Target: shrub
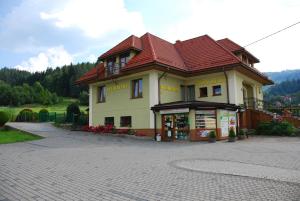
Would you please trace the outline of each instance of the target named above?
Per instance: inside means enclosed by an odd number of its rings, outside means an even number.
[[[8,121],[9,119],[9,117],[7,113],[3,111],[0,111],[0,127],[4,126]]]
[[[36,121],[37,117],[37,112],[35,115],[34,112],[30,109],[24,109],[20,111],[16,118],[16,121],[19,122],[31,122]]]
[[[210,131],[208,137],[211,138],[216,138],[216,136],[215,131]]]
[[[77,103],[72,103],[68,105],[67,110],[66,118],[66,122],[70,122],[77,123],[80,115],[80,111],[79,107]]]
[[[295,129],[291,123],[285,121],[281,122],[276,121],[273,121],[269,122],[260,122],[257,128],[257,134],[262,135],[266,135],[283,136],[290,136],[294,133]]]
[[[237,133],[238,136],[244,136],[245,134],[243,130],[242,129],[238,131],[240,132]]]
[[[233,128],[232,127],[229,131],[229,135],[227,135],[231,138],[235,138],[236,136],[235,132]]]
[[[39,121],[43,122],[47,121],[49,117],[49,113],[47,109],[41,109],[38,114],[39,118]]]

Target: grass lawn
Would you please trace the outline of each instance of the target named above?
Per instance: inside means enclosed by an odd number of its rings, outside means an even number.
[[[17,130],[9,129],[5,129],[7,130],[0,130],[0,144],[6,144],[10,143],[21,142],[35,140],[41,139],[44,137],[34,135]]]
[[[42,109],[44,108],[48,110],[50,112],[55,112],[58,114],[62,114],[66,112],[66,109],[68,105],[72,103],[77,101],[77,99],[68,98],[64,98],[62,102],[60,103],[48,106],[38,104],[34,104],[24,105],[17,107],[12,107],[0,106],[0,111],[4,111],[8,113],[11,117],[16,117],[20,111],[26,108],[28,108],[34,111],[34,112],[38,112]],[[87,106],[80,106],[80,110],[84,112],[87,108]]]

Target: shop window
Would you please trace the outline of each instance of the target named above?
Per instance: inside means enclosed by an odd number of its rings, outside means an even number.
[[[129,59],[130,54],[128,51],[127,53],[121,54],[120,57],[120,67],[124,67],[127,63]]]
[[[131,116],[121,116],[120,121],[120,126],[123,127],[131,127],[132,125],[132,120]]]
[[[201,87],[200,90],[200,97],[207,97],[208,96],[208,92],[207,87]]]
[[[98,103],[106,102],[105,101],[106,97],[106,93],[105,86],[102,86],[98,87]]]
[[[217,86],[213,86],[213,94],[214,96],[218,96],[221,95],[221,85],[215,85]]]
[[[215,129],[216,127],[216,117],[215,110],[197,110],[195,116],[195,127],[198,128],[211,129]]]
[[[133,80],[132,83],[132,98],[142,98],[143,94],[143,84],[142,79],[136,79],[138,80]]]
[[[114,117],[105,117],[105,125],[114,125]]]

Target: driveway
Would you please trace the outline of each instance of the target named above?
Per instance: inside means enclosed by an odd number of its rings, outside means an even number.
[[[46,123],[12,123],[8,125],[46,137],[42,140],[20,143],[0,145],[0,201],[31,200],[132,200],[140,201],[145,200],[236,200],[295,200],[300,201],[300,138],[256,137],[234,143],[222,141],[212,144],[204,142],[177,142],[173,143],[155,142],[151,140],[112,136],[105,136],[82,132],[73,132],[56,128]]]

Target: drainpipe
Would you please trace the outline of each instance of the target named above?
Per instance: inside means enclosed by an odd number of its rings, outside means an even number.
[[[154,119],[154,133],[155,131],[154,139],[156,142],[157,131],[157,127],[156,118],[156,114],[154,110],[153,109]]]
[[[162,72],[164,73],[158,78],[158,104],[161,104],[161,97],[160,84],[160,80],[163,79],[161,78],[165,76],[166,72]]]
[[[224,67],[223,66],[223,70],[225,77],[226,81],[226,85],[227,97],[227,104],[230,104],[229,95],[229,91],[228,78],[227,74]]]

